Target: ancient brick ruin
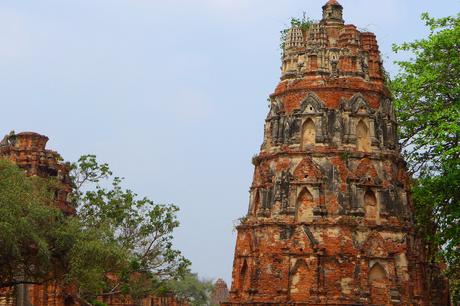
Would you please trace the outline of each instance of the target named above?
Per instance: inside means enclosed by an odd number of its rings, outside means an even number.
[[[382,63],[375,35],[369,32],[361,32],[353,25],[344,25],[342,6],[336,0],[330,0],[323,7],[323,19],[305,28],[292,27],[287,34],[282,59],[282,79],[271,97],[271,109],[265,122],[265,134],[260,154],[253,158],[255,169],[250,194],[249,210],[239,225],[235,252],[230,299],[225,305],[449,305],[446,281],[440,276],[438,267],[427,263],[423,244],[415,234],[409,180],[398,143],[396,122],[390,93],[385,85]]]
[[[47,137],[36,133],[28,132],[16,134],[11,131],[0,143],[0,158],[5,158],[13,162],[26,171],[28,175],[34,176],[34,175],[46,178],[51,177],[56,177],[61,183],[61,189],[57,190],[55,197],[57,206],[68,216],[76,214],[75,208],[68,199],[68,196],[72,190],[71,181],[69,176],[70,164],[62,162],[62,159],[57,152],[46,149]],[[76,289],[71,286],[66,286],[56,281],[50,281],[39,285],[27,285],[21,284],[13,287],[0,289],[0,306],[76,306],[80,305],[73,297]],[[172,296],[149,296],[141,301],[141,306],[187,306],[190,304],[185,300],[179,300]],[[139,306],[128,296],[119,295],[105,296],[98,299],[110,306]]]
[[[75,214],[75,209],[67,198],[72,189],[69,175],[70,165],[61,162],[62,159],[57,152],[45,149],[48,141],[48,137],[32,132],[25,132],[17,134],[11,132],[4,137],[0,144],[0,157],[8,159],[22,168],[26,170],[28,175],[33,176],[38,176],[46,178],[51,177],[57,177],[61,184],[62,189],[56,191],[56,200],[59,208],[68,215]]]
[[[223,302],[225,302],[228,300],[229,292],[227,284],[224,280],[220,279],[219,279],[215,282],[210,299],[210,306],[219,305]]]

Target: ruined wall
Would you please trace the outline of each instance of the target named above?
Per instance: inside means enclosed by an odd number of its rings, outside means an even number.
[[[295,27],[288,32],[283,58],[281,82],[270,97],[271,109],[266,119],[264,141],[259,155],[253,159],[255,167],[248,212],[238,228],[232,279],[229,305],[449,305],[447,287],[437,268],[429,265],[425,259],[423,245],[415,234],[409,182],[404,162],[400,156],[395,117],[390,94],[385,86],[382,65],[375,35],[343,23],[342,7],[336,0],[330,0],[323,8],[323,19],[305,31]],[[437,286],[433,286],[433,277],[438,277]]]
[[[150,296],[141,300],[139,303],[135,303],[133,300],[128,297],[120,295],[110,296],[110,297],[101,298],[97,299],[105,303],[110,306],[189,306],[188,301],[178,299],[171,295],[169,296],[160,297]]]

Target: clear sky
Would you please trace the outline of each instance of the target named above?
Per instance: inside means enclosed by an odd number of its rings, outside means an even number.
[[[322,6],[327,0],[39,0],[0,0],[0,76],[1,134],[11,131],[34,131],[50,136],[49,147],[60,152],[65,160],[74,161],[82,154],[92,153],[110,164],[117,175],[126,177],[126,186],[160,203],[176,203],[181,209],[180,215],[181,227],[176,233],[176,245],[193,263],[193,270],[204,277],[213,278],[221,277],[230,282],[235,238],[232,222],[246,213],[248,204],[248,191],[252,177],[251,157],[258,152],[261,145],[264,120],[268,110],[266,99],[279,81],[280,68],[279,31],[289,24],[290,16],[301,16],[303,11],[313,19],[320,19]],[[392,73],[397,70],[391,62],[397,58],[391,51],[391,44],[423,37],[427,33],[419,17],[425,10],[438,17],[456,14],[460,7],[460,0],[343,0],[345,22],[376,33],[387,69]]]

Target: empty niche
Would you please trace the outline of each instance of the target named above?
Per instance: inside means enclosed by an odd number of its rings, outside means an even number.
[[[372,304],[385,305],[390,305],[388,286],[388,279],[386,271],[383,266],[379,263],[375,263],[369,272],[369,281],[371,297]]]
[[[312,195],[307,188],[303,188],[299,195],[297,199],[297,221],[302,222],[309,222],[313,221],[313,208],[314,204]]]
[[[374,222],[377,218],[377,200],[375,195],[373,191],[369,189],[365,192],[364,197],[364,203],[366,214],[366,218],[369,220],[374,220]]]
[[[370,151],[371,147],[370,137],[369,134],[369,130],[366,124],[363,120],[360,120],[357,125],[356,127],[357,147],[358,151],[366,151],[364,152]]]
[[[318,59],[316,55],[311,55],[309,56],[310,68],[311,70],[315,70],[318,69]]]
[[[239,286],[241,291],[242,291],[247,288],[249,288],[249,276],[248,265],[246,260],[244,260],[243,264],[240,271],[240,281]]]
[[[315,274],[313,270],[314,269],[310,269],[305,259],[298,259],[295,264],[292,270],[289,289],[291,297],[295,300],[305,300],[309,298],[311,294],[310,292],[312,283],[315,283]]]
[[[382,265],[378,263],[376,263],[371,269],[369,273],[369,280],[371,283],[374,282],[382,281],[386,280],[387,277],[386,272]]]
[[[315,144],[316,134],[316,128],[314,123],[312,119],[308,118],[304,123],[303,125],[302,132],[302,143],[304,150],[308,145],[312,145]]]

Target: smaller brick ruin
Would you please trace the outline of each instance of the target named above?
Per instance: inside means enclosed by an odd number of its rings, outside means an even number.
[[[211,306],[218,305],[219,305],[223,302],[227,301],[229,296],[229,292],[227,284],[224,280],[220,279],[218,279],[214,285],[214,287],[210,298],[210,302]]]

